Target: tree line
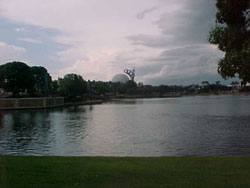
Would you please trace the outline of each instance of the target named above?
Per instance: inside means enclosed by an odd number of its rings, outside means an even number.
[[[221,85],[219,81],[213,84],[207,84],[206,86],[194,85],[185,86],[177,85],[163,85],[157,86],[138,84],[131,80],[125,83],[115,82],[117,83],[109,82],[84,80],[81,75],[73,74],[66,74],[63,78],[59,78],[56,80],[52,80],[51,76],[45,67],[39,66],[29,66],[22,62],[10,62],[0,66],[0,86],[6,93],[10,93],[12,97],[28,97],[62,96],[69,100],[77,100],[77,98],[83,99],[94,98],[100,98],[120,96],[128,96],[135,95],[143,97],[160,97],[167,93],[195,94],[198,93],[226,92],[231,90],[227,86]]]
[[[38,97],[42,97],[51,95],[58,96],[63,96],[67,97],[80,95],[86,93],[87,89],[87,82],[83,80],[83,79],[80,75],[72,74],[68,74],[63,77],[65,78],[60,78],[57,80],[52,81],[52,77],[51,76],[45,67],[39,66],[31,66],[31,67],[26,64],[22,62],[15,61],[11,62],[1,65],[0,66],[0,88],[4,89],[5,93],[11,94],[11,97],[19,97],[23,96]]]
[[[35,66],[31,67],[26,64],[22,62],[10,62],[0,66],[0,88],[3,88],[6,92],[10,92],[14,95],[12,96],[17,96],[21,93],[28,93],[32,95],[36,93],[44,94],[45,96],[47,89],[48,91],[51,81],[51,77],[46,68],[39,66]]]

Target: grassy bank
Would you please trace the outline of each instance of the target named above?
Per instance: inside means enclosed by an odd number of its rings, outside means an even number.
[[[250,157],[171,157],[149,158],[130,158],[100,157],[34,157],[0,156],[0,187],[19,188],[43,188],[47,187],[60,188],[69,187],[78,188],[104,188],[108,187],[121,188],[125,187],[132,188],[177,187],[201,187],[214,188],[218,187],[243,188],[250,187]]]

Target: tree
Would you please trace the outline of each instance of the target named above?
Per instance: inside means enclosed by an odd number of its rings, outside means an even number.
[[[0,66],[0,81],[3,88],[7,91],[9,91],[13,93],[13,95],[19,95],[19,92],[23,92],[26,90],[28,91],[32,89],[34,81],[32,76],[31,71],[29,66],[22,62],[10,62]]]
[[[218,45],[218,47],[221,51],[225,52],[225,56],[219,61],[218,66],[218,71],[224,79],[237,76],[243,80],[243,84],[250,81],[250,18],[250,0],[217,0],[216,6],[218,10],[216,17],[216,25],[211,31],[208,39],[210,43]]]
[[[58,93],[58,86],[59,88],[58,84],[58,80],[53,80],[51,83],[51,94],[53,95],[57,95]]]
[[[59,94],[66,97],[70,97],[75,98],[75,97],[83,94],[86,93],[87,89],[87,84],[80,75],[74,74],[68,74],[63,77],[65,78],[61,78],[57,81],[59,81]]]
[[[0,88],[4,88],[5,77],[5,73],[4,72],[5,68],[2,64],[0,67]]]
[[[98,81],[94,83],[96,84],[94,86],[95,94],[100,95],[104,95],[109,91],[109,87],[107,82]]]
[[[34,66],[32,67],[31,68],[31,73],[34,78],[34,87],[35,91],[39,93],[43,93],[47,90],[48,90],[51,83],[51,77],[48,72],[47,69],[41,66]]]
[[[125,84],[120,82],[111,82],[109,83],[111,90],[111,92],[116,93],[122,94],[126,93],[126,91]]]
[[[125,83],[126,93],[131,94],[135,94],[136,93],[137,85],[133,80],[130,80]]]
[[[216,81],[215,83],[218,87],[220,85],[220,81]]]

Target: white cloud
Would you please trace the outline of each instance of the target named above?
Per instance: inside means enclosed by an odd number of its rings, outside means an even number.
[[[100,0],[73,0],[69,1],[63,0],[1,0],[1,16],[15,22],[46,28],[56,29],[59,33],[52,39],[56,42],[67,46],[68,48],[54,53],[58,56],[57,60],[67,67],[57,71],[58,75],[62,76],[67,73],[74,72],[83,75],[85,79],[107,80],[111,79],[114,74],[121,71],[125,68],[136,68],[138,73],[136,80],[148,81],[155,79],[172,76],[183,76],[184,68],[178,65],[185,63],[186,72],[195,73],[200,64],[202,65],[202,58],[208,58],[206,62],[215,61],[210,52],[205,50],[201,50],[195,46],[207,45],[206,36],[213,22],[215,9],[213,0],[146,0],[110,0],[106,1]],[[20,38],[19,40],[35,43],[42,42],[31,38]],[[186,46],[194,49],[192,50],[181,50]],[[168,49],[170,54],[163,56]],[[16,31],[21,32],[22,30],[20,26]],[[152,74],[147,68],[154,70]],[[219,53],[216,49],[212,54]],[[196,58],[189,54],[196,54]],[[211,63],[216,66],[216,61]],[[175,51],[176,47],[180,50]],[[168,59],[171,55],[172,60]],[[179,53],[175,56],[173,53]]]
[[[59,70],[59,76],[66,70],[71,70],[77,72],[82,69],[82,74],[91,74],[88,72],[101,70],[103,74],[108,75],[106,79],[110,79],[113,75],[109,75],[111,69],[117,70],[113,68],[104,68],[109,66],[109,61],[113,60],[123,51],[128,51],[131,47],[125,36],[129,34],[133,35],[139,32],[158,33],[157,27],[153,25],[151,20],[143,21],[136,19],[136,15],[142,10],[154,6],[157,2],[157,0],[149,0],[146,2],[143,0],[139,0],[135,1],[131,0],[126,1],[120,0],[99,1],[95,0],[84,1],[78,0],[66,1],[56,0],[52,1],[48,0],[21,0],[17,1],[13,0],[3,0],[2,3],[3,10],[2,15],[15,22],[56,29],[61,33],[53,38],[56,42],[68,45],[70,46],[66,49],[57,53],[61,62],[68,64],[68,68],[63,68],[63,70]],[[112,54],[106,53],[106,49],[117,49]],[[97,60],[92,56],[101,57]],[[88,67],[92,67],[90,71],[87,71]],[[95,78],[100,80],[103,76]],[[30,38],[28,42],[32,42]],[[99,66],[96,68],[93,66]]]
[[[38,44],[42,44],[42,41],[36,39],[28,38],[20,38],[17,40],[26,42],[31,43]]]
[[[6,43],[2,42],[0,42],[0,55],[1,53],[0,60],[0,64],[3,64],[7,62],[16,61],[22,61],[24,59],[23,56],[26,52],[26,49],[24,48],[13,45],[10,45]]]
[[[15,28],[14,31],[19,32],[25,32],[26,30],[26,29],[22,27],[20,28]]]
[[[100,80],[108,80],[110,79],[110,75],[112,75],[112,71],[110,67],[106,65],[108,64],[108,62],[112,61],[113,57],[116,52],[116,50],[111,48],[103,48],[96,51],[91,52],[87,52],[88,56],[87,57],[83,57],[75,60],[73,65],[60,70],[59,72],[59,76],[64,76],[65,74],[72,73],[83,75],[84,79],[88,79],[93,80],[95,79]],[[64,51],[61,57],[65,57],[65,59],[70,58],[71,56],[71,52],[69,51]],[[74,49],[72,53],[75,53]]]

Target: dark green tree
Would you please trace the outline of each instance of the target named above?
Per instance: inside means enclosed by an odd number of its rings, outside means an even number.
[[[0,66],[0,88],[4,88],[5,76],[4,69],[5,71],[5,66],[1,65]]]
[[[137,91],[137,85],[134,81],[130,80],[128,81],[124,84],[126,89],[126,93],[131,94],[135,94]]]
[[[2,86],[5,90],[13,93],[13,95],[19,95],[19,92],[29,91],[32,90],[34,84],[34,80],[29,66],[22,62],[11,62],[0,66],[0,81]]]
[[[58,80],[53,80],[51,83],[51,94],[55,96],[58,95],[58,91],[59,85],[58,84]]]
[[[126,93],[126,91],[125,84],[120,82],[111,82],[109,83],[111,90],[111,92],[118,94],[122,94]]]
[[[107,82],[97,81],[96,81],[94,86],[95,94],[100,95],[105,95],[108,91],[109,93],[109,86]]]
[[[35,66],[31,67],[31,73],[34,78],[34,90],[37,92],[41,94],[43,93],[50,88],[51,81],[51,77],[48,72],[47,69],[41,66]]]
[[[218,71],[224,79],[237,76],[245,83],[250,81],[250,0],[217,0],[216,4],[218,11],[216,15],[216,25],[211,31],[209,35],[208,39],[210,43],[218,45],[218,47],[221,51],[225,52],[225,56],[219,61],[218,66]]]
[[[63,96],[68,97],[74,98],[81,95],[86,93],[87,89],[87,82],[83,80],[83,79],[80,75],[74,74],[68,74],[63,77],[65,78],[61,78],[58,80],[59,84],[59,94]]]

